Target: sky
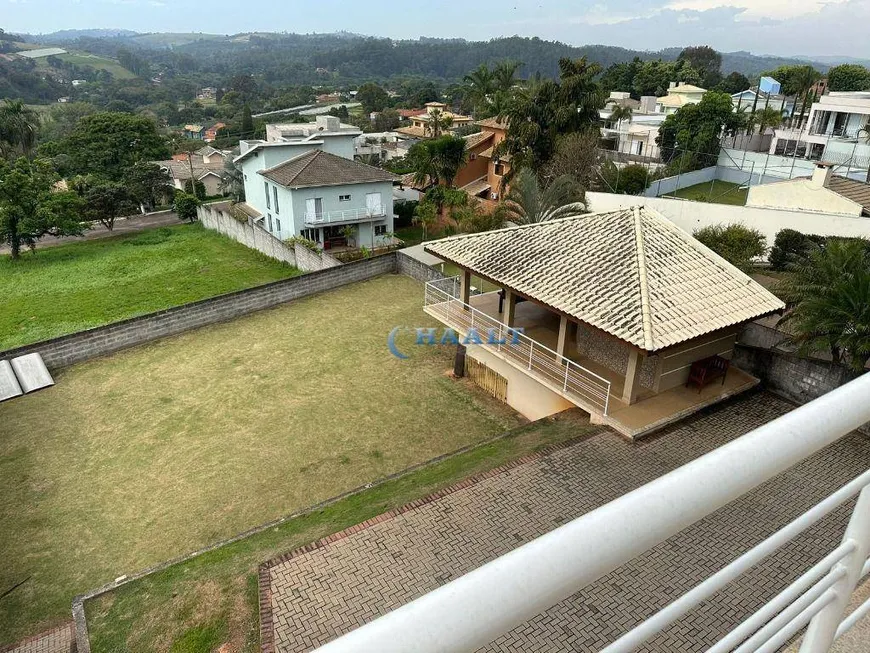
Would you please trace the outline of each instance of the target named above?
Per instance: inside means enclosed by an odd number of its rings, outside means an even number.
[[[395,38],[458,37],[475,40],[514,35],[536,36],[577,45],[599,43],[637,49],[650,49],[706,43],[721,51],[747,50],[757,54],[870,57],[870,0],[590,0],[475,0],[471,2],[397,2],[393,0],[169,0],[0,0],[0,26],[11,32],[45,33],[63,29],[121,28],[144,32],[179,32],[198,31],[221,34],[257,31],[309,33],[344,31]]]

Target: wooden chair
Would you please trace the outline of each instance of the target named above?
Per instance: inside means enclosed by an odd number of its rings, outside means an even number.
[[[693,362],[690,369],[689,377],[686,383],[686,387],[693,383],[697,385],[699,393],[708,384],[717,378],[722,378],[721,384],[724,385],[726,375],[730,365],[730,361],[718,355],[709,357]]]

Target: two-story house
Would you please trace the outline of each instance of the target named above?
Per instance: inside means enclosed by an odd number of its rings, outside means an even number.
[[[497,147],[507,135],[507,123],[493,117],[475,122],[481,131],[464,137],[466,141],[467,160],[456,176],[454,184],[470,195],[490,200],[498,200],[507,190],[502,183],[503,178],[510,172],[510,154],[497,154]]]
[[[447,104],[440,102],[430,102],[425,104],[425,111],[417,115],[408,115],[411,124],[406,127],[400,127],[394,131],[407,137],[422,139],[431,138],[441,131],[434,128],[432,122],[433,116],[443,119],[450,119],[450,125],[444,131],[453,132],[458,128],[472,123],[474,118],[449,111]]]
[[[696,104],[700,102],[707,90],[690,84],[671,82],[666,95],[657,99],[656,104],[656,111],[668,115],[674,113],[681,107],[691,104]]]
[[[319,115],[315,124],[296,126],[267,126],[268,141],[244,141],[240,143],[241,153],[234,161],[242,171],[246,197],[246,213],[253,216],[261,226],[278,238],[302,237],[316,242],[326,249],[344,246],[373,248],[391,244],[393,228],[393,182],[399,179],[387,171],[353,160],[353,141],[360,130],[343,130],[337,118]]]

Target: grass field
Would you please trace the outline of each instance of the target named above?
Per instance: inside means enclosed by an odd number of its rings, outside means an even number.
[[[717,180],[707,182],[683,188],[667,195],[690,200],[741,206],[745,205],[748,191],[744,188],[740,188],[739,184]]]
[[[259,652],[258,637],[257,568],[259,563],[419,498],[465,478],[530,453],[546,445],[580,436],[588,426],[585,416],[567,414],[556,420],[532,424],[506,438],[492,442],[350,497],[319,511],[290,520],[276,527],[127,585],[85,604],[93,653],[116,651],[144,652],[178,650],[207,653],[226,641],[236,653]],[[189,642],[199,642],[199,646],[182,647]]]
[[[119,62],[109,58],[84,52],[69,52],[65,54],[55,55],[62,60],[80,66],[89,66],[97,70],[105,70],[113,75],[115,79],[122,80],[135,78],[134,74],[122,66]],[[36,60],[38,68],[45,69],[49,68],[48,58],[44,57]]]
[[[60,370],[53,388],[0,404],[0,478],[5,479],[0,512],[0,586],[4,589],[29,579],[0,602],[0,643],[6,643],[68,618],[71,597],[111,580],[222,539],[425,460],[486,439],[519,423],[513,412],[447,377],[452,351],[411,346],[411,333],[400,344],[413,358],[401,361],[388,354],[386,336],[394,326],[436,325],[421,312],[422,285],[405,277],[389,275]]]
[[[114,238],[79,242],[25,253],[16,263],[7,255],[0,255],[0,294],[3,298],[3,308],[0,312],[0,350],[50,338],[134,316],[295,275],[298,270],[268,258],[225,237],[194,224],[163,228]]]

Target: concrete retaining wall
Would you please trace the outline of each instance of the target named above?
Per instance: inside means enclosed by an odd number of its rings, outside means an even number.
[[[214,230],[250,248],[258,251],[272,258],[306,270],[317,269],[321,268],[304,268],[297,264],[297,259],[294,249],[257,225],[250,219],[246,222],[239,221],[219,207],[203,205],[197,209],[198,219],[206,228]]]
[[[414,258],[405,254],[400,250],[395,252],[396,260],[396,271],[400,274],[408,276],[424,283],[435,280],[447,278],[447,276],[443,274],[438,270],[425,264]]]
[[[222,295],[49,340],[1,352],[0,359],[6,359],[38,351],[50,369],[55,369],[196,328],[231,319],[320,292],[396,271],[396,258],[393,253],[251,288]]]

